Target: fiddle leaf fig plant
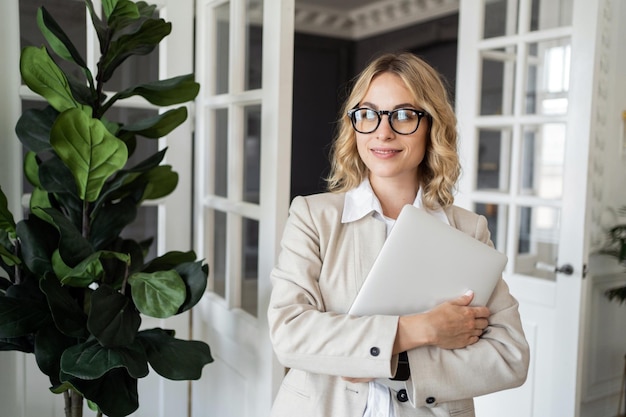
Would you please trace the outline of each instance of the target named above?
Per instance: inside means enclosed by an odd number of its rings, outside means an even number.
[[[126,124],[107,117],[114,103],[136,95],[157,106],[174,106],[193,100],[200,89],[192,74],[131,86],[107,98],[105,87],[120,66],[131,56],[150,54],[171,30],[171,24],[156,16],[156,6],[128,0],[102,0],[103,14],[100,18],[90,0],[84,0],[100,45],[101,55],[96,68],[89,68],[75,45],[45,7],[39,8],[36,21],[49,46],[23,48],[19,66],[24,83],[45,100],[43,108],[24,111],[16,126],[16,133],[25,148],[24,175],[33,188],[25,218],[17,222],[8,208],[8,201],[0,187],[0,351],[32,352],[41,371],[49,378],[52,392],[65,395],[66,417],[81,417],[83,400],[100,415],[114,417],[131,415],[139,406],[137,380],[148,375],[150,368],[168,380],[198,380],[205,365],[213,361],[208,344],[200,341],[176,339],[174,331],[160,328],[142,329],[142,315],[163,319],[188,311],[199,302],[207,286],[208,266],[191,251],[174,251],[146,260],[152,239],[140,241],[122,236],[123,230],[137,218],[138,208],[147,200],[165,197],[177,187],[178,177],[171,166],[163,164],[166,148],[136,163],[129,162],[140,140],[154,140],[168,134],[187,119],[187,108],[183,105],[169,109],[156,116]],[[80,78],[59,68],[58,60],[66,60],[79,69]]]
[[[607,254],[615,257],[622,266],[626,265],[626,224],[617,224],[608,231],[608,243],[606,247],[601,250],[601,253]],[[626,286],[622,285],[608,290],[605,293],[609,300],[613,300],[617,301],[621,304],[626,302]],[[619,209],[621,213],[626,213],[626,206]]]

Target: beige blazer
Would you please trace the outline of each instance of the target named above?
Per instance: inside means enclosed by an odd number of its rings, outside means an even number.
[[[289,370],[276,397],[271,417],[362,417],[367,403],[369,383],[347,383],[340,376],[388,379],[396,373],[397,357],[392,352],[397,326],[398,316],[380,316],[354,317],[346,314],[385,240],[386,232],[384,223],[369,216],[352,223],[341,224],[345,194],[327,193],[293,199],[282,240],[280,255],[271,276],[273,287],[268,313],[271,340],[278,359]],[[505,282],[500,280],[488,304],[491,312],[489,332],[477,343],[463,349],[447,350],[434,347],[421,347],[408,352],[411,378],[392,391],[392,401],[397,417],[438,416],[474,417],[473,397],[521,385],[526,379],[529,360],[529,352],[520,321],[517,302],[510,294]],[[458,207],[449,207],[445,212],[451,225],[487,244],[492,245],[485,218]]]

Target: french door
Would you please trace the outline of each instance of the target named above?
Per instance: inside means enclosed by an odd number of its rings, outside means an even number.
[[[192,384],[192,416],[253,417],[268,415],[272,400],[282,377],[282,369],[272,353],[266,316],[270,290],[269,275],[275,261],[289,202],[294,1],[290,0],[196,0],[196,73],[200,76],[201,89],[196,105],[195,185],[194,225],[196,252],[208,262],[210,268],[208,292],[193,315],[193,336],[209,342],[215,362],[206,367],[201,380]]]
[[[495,246],[510,257],[504,276],[519,303],[525,332],[531,347],[531,365],[528,380],[523,387],[477,398],[477,414],[484,416],[552,417],[579,415],[581,372],[581,331],[583,320],[586,266],[588,261],[588,158],[594,122],[593,104],[596,87],[596,25],[601,14],[600,2],[575,0],[563,1],[541,0],[461,0],[456,106],[459,122],[464,173],[457,202],[488,217]]]

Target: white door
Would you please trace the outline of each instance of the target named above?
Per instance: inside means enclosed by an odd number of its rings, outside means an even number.
[[[3,64],[3,76],[0,84],[4,99],[0,105],[2,120],[2,152],[0,158],[2,187],[13,204],[10,208],[16,214],[20,212],[19,201],[22,193],[21,146],[13,130],[21,109],[44,106],[39,97],[24,87],[19,89],[19,49],[27,45],[42,45],[44,41],[37,27],[35,11],[42,4],[70,35],[77,45],[82,45],[82,52],[94,73],[99,49],[84,2],[73,2],[45,0],[6,0],[1,2],[0,25],[3,29],[2,55],[5,59]],[[192,249],[191,226],[192,198],[191,194],[192,156],[192,122],[191,118],[165,138],[150,143],[143,152],[151,154],[159,148],[169,147],[166,156],[167,161],[179,175],[179,185],[174,193],[162,200],[140,209],[137,221],[130,232],[137,237],[153,236],[155,240],[149,257],[172,250],[186,251]],[[158,0],[148,2],[157,5],[159,16],[172,23],[172,33],[160,43],[158,50],[145,57],[133,58],[123,65],[105,88],[112,92],[139,83],[153,81],[193,72],[193,0]],[[49,393],[49,380],[39,371],[33,356],[0,351],[0,386],[16,390],[3,397],[3,412],[13,417],[26,417],[40,415],[55,417],[64,415],[62,396]],[[147,378],[139,380],[139,409],[133,416],[167,416],[187,414],[189,385],[183,382],[165,380],[152,371]],[[131,98],[119,102],[115,109],[115,120],[132,120],[160,111],[142,99]],[[166,321],[144,318],[143,326],[175,329],[178,338],[189,337],[189,315],[182,315]],[[93,0],[95,10],[101,10],[101,0]],[[85,415],[95,415],[85,405]]]
[[[207,366],[200,381],[193,383],[192,416],[253,417],[268,415],[272,400],[283,371],[273,356],[266,317],[270,288],[269,276],[275,260],[289,203],[294,0],[196,0],[196,73],[200,76],[201,90],[196,103],[195,193],[194,227],[196,253],[207,260],[210,268],[208,292],[193,315],[193,336],[209,343],[215,361]]]
[[[461,0],[456,105],[460,128],[461,152],[464,171],[458,203],[487,216],[495,245],[510,257],[504,277],[519,302],[524,328],[531,347],[531,365],[528,380],[522,387],[477,399],[477,413],[485,417],[506,415],[524,417],[573,417],[579,415],[581,372],[581,328],[584,309],[583,297],[586,281],[584,277],[588,256],[588,157],[595,118],[597,21],[603,15],[599,1]]]

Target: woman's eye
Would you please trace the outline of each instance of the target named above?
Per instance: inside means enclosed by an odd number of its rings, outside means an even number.
[[[414,111],[408,110],[398,110],[396,114],[396,119],[400,121],[408,121],[413,120],[416,118],[416,114]]]
[[[365,113],[365,118],[368,120],[373,120],[377,118],[377,114],[374,111],[370,110],[366,110]]]

